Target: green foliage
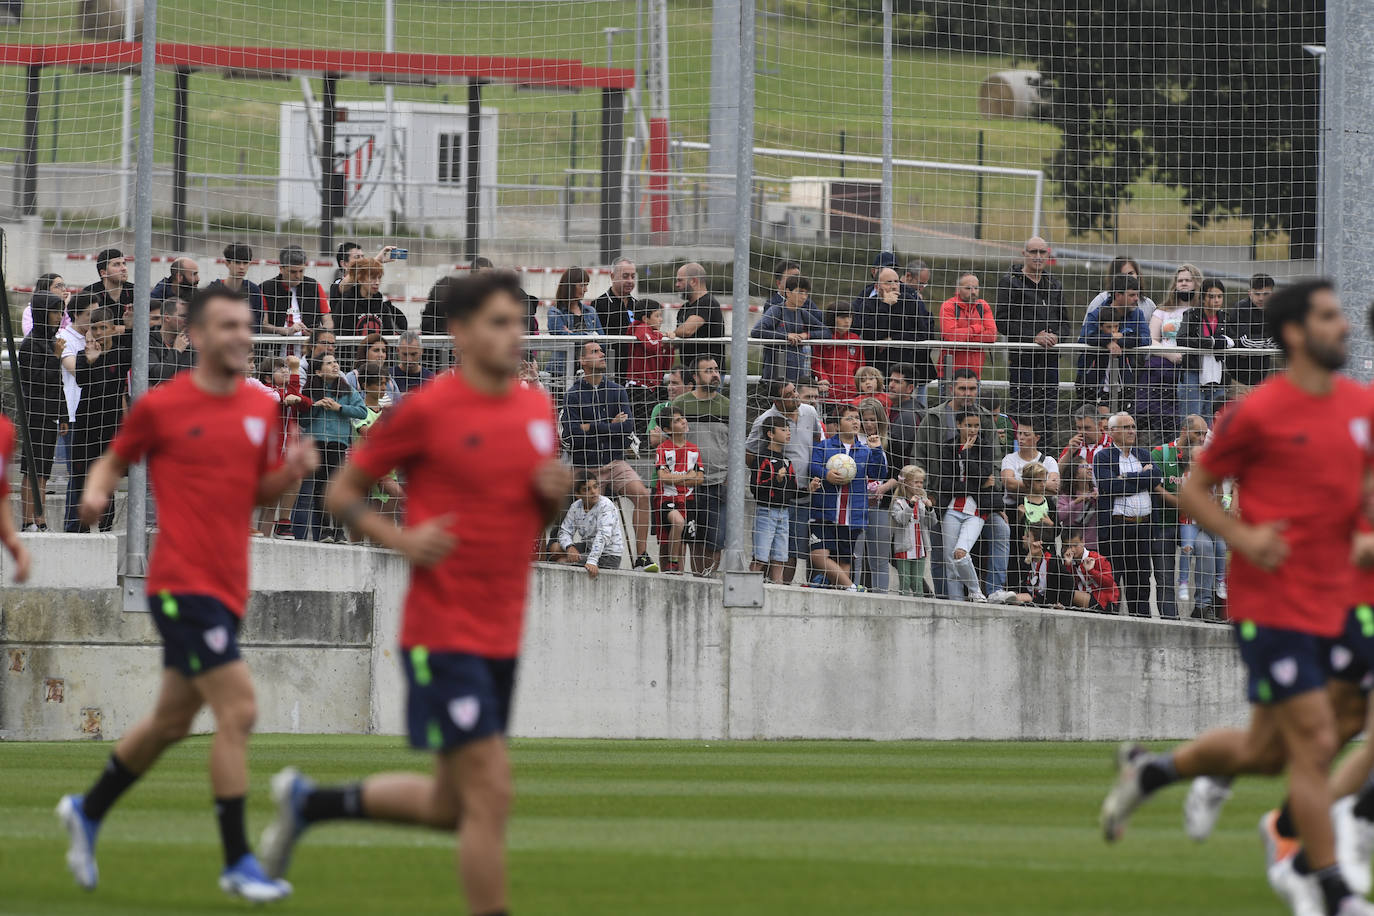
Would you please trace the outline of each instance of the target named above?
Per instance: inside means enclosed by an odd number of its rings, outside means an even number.
[[[1062,186],[1069,226],[1076,233],[1111,230],[1131,184],[1145,177],[1181,190],[1194,228],[1224,217],[1245,217],[1260,231],[1289,231],[1292,257],[1312,258],[1315,239],[1316,156],[1319,96],[1319,64],[1301,46],[1324,41],[1323,6],[1314,0],[1224,0],[1184,6],[1177,0],[1140,0],[1108,6],[1094,0],[1045,0],[1029,12],[1014,54],[1034,62],[1040,69],[1051,122],[1063,131],[1062,145],[1049,162],[1051,177]]]

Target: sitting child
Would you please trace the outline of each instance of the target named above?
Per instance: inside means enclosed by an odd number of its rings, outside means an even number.
[[[1099,553],[1086,547],[1082,529],[1067,529],[1062,536],[1064,561],[1073,576],[1074,586],[1072,601],[1074,607],[1101,613],[1119,614],[1120,590],[1112,574],[1110,563]]]

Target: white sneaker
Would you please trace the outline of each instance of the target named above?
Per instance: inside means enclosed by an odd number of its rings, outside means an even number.
[[[30,523],[22,528],[23,533],[38,533],[40,530],[36,523]]]
[[[1333,827],[1335,834],[1337,858],[1347,884],[1353,892],[1363,897],[1369,894],[1374,882],[1371,875],[1371,860],[1374,856],[1374,823],[1354,815],[1355,796],[1348,796],[1336,801],[1331,810]]]
[[[1226,579],[1223,577],[1218,580],[1215,592],[1217,599],[1221,601],[1227,600],[1228,594]]]
[[[1118,746],[1115,759],[1117,774],[1116,781],[1104,800],[1100,814],[1100,824],[1105,840],[1110,843],[1118,841],[1123,834],[1129,817],[1145,798],[1139,783],[1139,767],[1136,761],[1145,755],[1145,749],[1139,745],[1128,742]]]
[[[973,594],[970,598],[971,601],[975,603],[988,603],[989,599],[980,591]]]
[[[1305,876],[1297,874],[1293,867],[1293,856],[1288,856],[1272,864],[1267,870],[1268,881],[1275,894],[1284,902],[1295,916],[1325,916],[1325,905],[1323,897],[1315,879],[1310,875]]]
[[[1208,777],[1194,778],[1183,804],[1185,829],[1188,836],[1196,842],[1204,842],[1214,829],[1225,802],[1233,796],[1230,788]]]
[[[999,589],[989,594],[986,599],[989,603],[998,604],[1012,604],[1016,602],[1016,593],[1006,589]]]
[[[1374,916],[1374,905],[1363,898],[1351,895],[1344,900],[1335,916]]]
[[[1189,586],[1187,582],[1182,582],[1178,584],[1177,595],[1177,601],[1184,604],[1190,600],[1191,594]]]

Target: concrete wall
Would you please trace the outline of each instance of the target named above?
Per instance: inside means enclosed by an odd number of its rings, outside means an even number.
[[[719,582],[608,572],[593,583],[580,570],[540,567],[534,575],[514,731],[531,737],[1056,739],[1174,738],[1245,718],[1241,670],[1227,629],[1211,626],[770,587],[765,609],[724,610]],[[407,572],[399,558],[386,552],[328,545],[254,542],[254,599],[242,638],[259,690],[260,731],[401,733],[403,691],[394,647]],[[159,674],[157,639],[147,614],[124,612],[117,583],[114,537],[42,535],[28,539],[36,557],[34,583],[0,590],[0,739],[64,739],[117,735],[151,703]]]

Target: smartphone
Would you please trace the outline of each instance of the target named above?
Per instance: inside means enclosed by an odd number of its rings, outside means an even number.
[[[390,258],[393,260],[408,260],[408,249],[402,248],[393,248],[390,253]]]

